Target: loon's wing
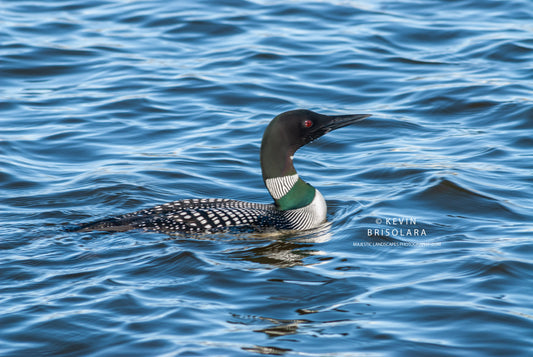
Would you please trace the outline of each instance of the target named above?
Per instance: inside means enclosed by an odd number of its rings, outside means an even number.
[[[273,204],[262,204],[226,199],[188,199],[163,204],[155,207],[97,221],[84,224],[73,230],[80,231],[123,231],[138,229],[161,232],[215,232],[229,229],[233,227],[243,229],[254,229],[271,227],[280,228],[287,226],[286,218],[279,213]]]

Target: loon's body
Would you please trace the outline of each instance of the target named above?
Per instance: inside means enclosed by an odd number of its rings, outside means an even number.
[[[369,116],[365,114],[333,116],[322,115],[308,110],[294,110],[277,115],[270,123],[264,133],[261,146],[261,164],[263,179],[266,187],[274,200],[274,204],[262,204],[226,199],[189,199],[172,202],[139,211],[80,225],[76,230],[81,231],[124,231],[135,229],[172,233],[219,232],[233,229],[249,231],[280,230],[302,230],[314,228],[325,222],[327,206],[320,192],[299,177],[293,165],[293,156],[296,150],[330,131],[361,120]]]

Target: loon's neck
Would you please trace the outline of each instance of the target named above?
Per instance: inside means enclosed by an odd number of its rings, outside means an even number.
[[[262,141],[260,158],[263,178],[266,187],[273,198],[278,209],[285,211],[305,207],[312,203],[318,191],[312,186],[301,179],[298,175],[293,165],[293,156],[298,147],[287,145],[285,136],[290,134],[276,128],[274,120],[266,129]]]
[[[265,185],[275,202],[279,210],[290,210],[304,207],[310,205],[318,191],[312,186],[304,181],[295,174],[293,175],[264,179]]]

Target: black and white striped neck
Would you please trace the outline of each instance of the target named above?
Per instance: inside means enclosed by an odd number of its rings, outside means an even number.
[[[319,191],[309,184],[303,181],[297,174],[265,179],[265,184],[269,192],[273,198],[277,209],[282,212],[283,215],[287,216],[297,229],[309,229],[317,226],[325,221],[327,208],[325,200]]]

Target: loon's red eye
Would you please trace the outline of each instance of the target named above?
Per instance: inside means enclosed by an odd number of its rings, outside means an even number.
[[[309,120],[305,120],[303,124],[303,125],[305,128],[309,128],[313,126],[313,121]]]

